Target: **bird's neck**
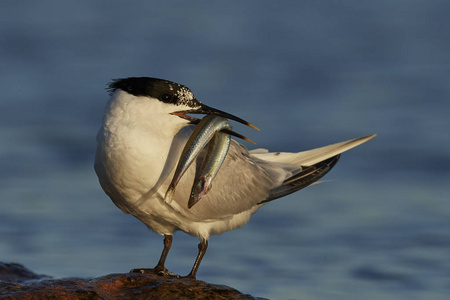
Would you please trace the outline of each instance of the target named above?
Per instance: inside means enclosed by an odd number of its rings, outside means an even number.
[[[111,98],[107,105],[103,124],[105,128],[111,131],[116,130],[135,130],[140,131],[145,136],[154,136],[163,139],[171,140],[182,128],[188,125],[187,121],[182,119],[163,110],[158,102],[147,99],[144,97],[136,97],[128,94],[122,91],[117,91]]]

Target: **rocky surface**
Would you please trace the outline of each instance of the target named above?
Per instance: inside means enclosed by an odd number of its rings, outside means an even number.
[[[48,276],[35,274],[20,264],[0,263],[0,299],[264,299],[243,294],[233,288],[222,285],[210,284],[203,281],[184,278],[165,277],[157,274],[143,274],[135,273],[111,274],[97,278],[85,279],[77,278],[53,279]]]

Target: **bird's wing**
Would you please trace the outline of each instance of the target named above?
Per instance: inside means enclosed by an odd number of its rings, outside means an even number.
[[[359,145],[368,141],[376,136],[376,134],[364,137],[350,140],[310,150],[296,153],[278,152],[269,152],[264,149],[256,149],[249,152],[251,156],[267,161],[273,162],[294,164],[301,166],[311,166],[332,157],[344,152]]]
[[[272,153],[259,149],[249,152],[245,147],[232,139],[228,154],[222,166],[214,180],[210,191],[196,205],[189,209],[187,204],[196,172],[202,161],[203,155],[191,166],[182,178],[177,186],[173,200],[169,205],[192,221],[202,221],[222,219],[247,211],[258,205],[296,191],[313,183],[329,171],[337,161],[339,154],[371,139],[373,136],[352,140],[298,153]]]
[[[268,197],[258,204],[263,204],[276,199],[297,191],[314,183],[331,170],[337,162],[341,153],[359,145],[375,137],[376,134],[364,137],[330,145],[323,147],[297,153],[270,153],[264,149],[257,149],[250,152],[252,156],[278,163],[283,162],[283,163],[290,162],[303,167],[302,170],[284,181],[282,184],[270,190]]]
[[[251,209],[259,202],[268,197],[270,191],[274,186],[281,185],[283,181],[294,174],[286,167],[281,167],[276,163],[268,163],[255,158],[250,157],[248,151],[245,147],[232,139],[228,153],[218,173],[212,183],[211,190],[195,205],[188,210],[188,202],[196,171],[201,164],[203,157],[199,156],[195,163],[187,171],[181,179],[176,188],[172,203],[167,203],[173,208],[189,219],[195,221],[202,221],[222,219],[232,216]]]
[[[332,169],[339,159],[340,154],[332,157],[311,166],[305,166],[302,171],[292,176],[284,181],[281,185],[270,190],[269,196],[257,204],[264,204],[271,201],[295,192],[306,187],[315,183],[322,177]]]

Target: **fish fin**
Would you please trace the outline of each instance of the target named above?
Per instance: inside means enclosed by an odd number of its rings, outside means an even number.
[[[166,193],[164,198],[164,202],[169,203],[171,203],[173,201],[173,197],[175,192],[175,189],[173,187],[169,187]]]

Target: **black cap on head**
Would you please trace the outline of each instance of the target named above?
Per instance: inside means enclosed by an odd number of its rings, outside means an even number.
[[[221,116],[242,123],[255,129],[260,130],[257,127],[238,117],[203,104],[197,100],[188,87],[167,80],[147,77],[131,77],[126,78],[113,80],[108,86],[108,91],[112,94],[119,89],[135,96],[142,96],[155,98],[165,103],[172,104],[177,106],[182,105],[187,106],[191,109],[176,111],[171,114],[177,115],[177,116],[195,123],[196,119],[185,114],[204,114]]]
[[[147,77],[128,77],[130,78],[117,79],[113,80],[108,86],[108,91],[112,94],[118,89],[120,89],[135,96],[143,96],[155,98],[163,102],[178,105],[186,105],[192,107],[197,107],[201,105],[200,101],[198,101],[190,90],[190,89],[185,86],[167,80]]]

